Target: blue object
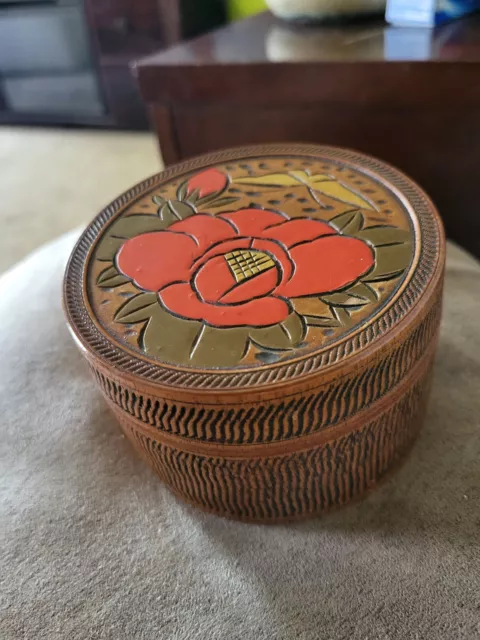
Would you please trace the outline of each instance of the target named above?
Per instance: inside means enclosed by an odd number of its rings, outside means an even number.
[[[461,17],[474,12],[480,9],[480,0],[387,0],[386,19],[390,24],[397,26],[412,26],[433,27]]]

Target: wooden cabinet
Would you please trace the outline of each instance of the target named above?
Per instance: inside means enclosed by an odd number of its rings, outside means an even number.
[[[136,81],[131,72],[130,65],[134,60],[221,24],[224,19],[223,3],[219,0],[205,0],[200,11],[196,0],[80,0],[68,4],[64,3],[0,5],[0,122],[20,123],[67,124],[143,129],[149,127],[145,108]]]
[[[148,104],[166,164],[223,147],[256,143],[295,141],[338,145],[357,149],[384,159],[408,173],[427,190],[438,206],[451,237],[480,256],[480,219],[477,214],[478,200],[477,174],[480,161],[480,94],[478,83],[480,68],[480,16],[475,16],[434,29],[393,29],[381,23],[335,27],[309,28],[287,25],[264,13],[226,27],[141,61],[137,68],[143,96]]]

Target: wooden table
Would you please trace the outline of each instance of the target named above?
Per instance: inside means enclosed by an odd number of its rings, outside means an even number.
[[[394,164],[416,179],[434,198],[444,218],[449,235],[480,256],[480,216],[478,212],[480,151],[480,17],[476,16],[435,29],[394,29],[382,23],[367,23],[346,27],[294,27],[278,21],[267,12],[221,29],[140,61],[136,67],[144,99],[149,105],[152,121],[160,139],[165,162],[169,164],[196,154],[233,145],[279,141],[302,141],[347,146],[370,153]]]

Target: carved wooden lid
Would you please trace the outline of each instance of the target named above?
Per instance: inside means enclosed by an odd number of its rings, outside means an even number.
[[[418,186],[394,168],[362,154],[328,147],[271,145],[222,151],[181,163],[143,182],[121,196],[99,214],[82,235],[68,265],[65,282],[65,305],[69,324],[89,357],[106,370],[113,367],[118,374],[166,388],[209,390],[267,387],[297,382],[328,371],[373,350],[395,336],[422,305],[424,294],[440,280],[443,266],[442,229],[432,203]]]

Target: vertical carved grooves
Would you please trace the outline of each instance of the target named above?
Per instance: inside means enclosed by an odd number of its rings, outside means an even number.
[[[429,370],[425,375],[392,406],[381,415],[366,424],[360,429],[321,446],[287,455],[252,459],[208,457],[180,451],[165,445],[143,434],[124,413],[120,418],[124,431],[162,479],[182,498],[210,511],[240,519],[271,521],[312,515],[345,503],[359,496],[381,479],[392,465],[407,452],[420,427],[429,385]]]
[[[438,299],[423,320],[404,342],[382,360],[344,377],[337,383],[310,394],[295,394],[278,401],[254,404],[228,405],[221,408],[174,402],[146,396],[113,381],[91,366],[94,375],[104,394],[126,413],[162,431],[191,439],[226,444],[237,444],[267,443],[303,436],[332,426],[366,408],[396,387],[423,355],[431,340],[435,338],[440,320],[441,300]]]

